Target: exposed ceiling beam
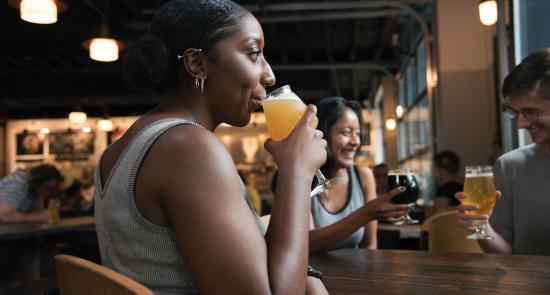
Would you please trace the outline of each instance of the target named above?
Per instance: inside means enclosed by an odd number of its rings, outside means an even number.
[[[370,7],[369,2],[386,3],[396,3],[410,5],[415,5],[428,3],[432,3],[434,0],[386,0],[384,1],[367,1],[362,2],[358,1],[318,2],[303,2],[287,3],[267,4],[263,3],[257,4],[246,4],[242,6],[252,12],[264,12],[305,11],[327,10],[344,9],[353,9]],[[147,8],[142,10],[143,15],[151,15],[157,12],[158,8]]]
[[[262,11],[269,12],[311,11],[347,9],[351,9],[372,8],[372,3],[379,4],[397,4],[414,5],[428,3],[432,3],[432,0],[387,0],[383,1],[343,1],[321,2],[303,2],[285,3],[269,4],[257,5],[259,4],[242,5],[247,9],[252,12]]]
[[[310,21],[338,20],[368,18],[380,18],[395,15],[405,14],[406,12],[400,9],[388,8],[390,9],[384,9],[356,11],[337,12],[311,13],[306,12],[301,14],[294,14],[259,16],[257,18],[261,24],[266,24],[285,23],[295,21],[299,21],[303,22]],[[125,27],[135,30],[146,30],[150,27],[150,22],[131,22],[125,23]],[[378,6],[373,8],[379,8]]]
[[[308,42],[306,35],[304,31],[303,24],[300,22],[296,22],[297,29],[300,41],[301,40],[304,56],[305,61],[309,63],[312,61],[310,52]]]
[[[279,56],[281,60],[282,63],[288,63],[288,57],[285,40],[281,36],[278,32],[276,26],[266,26],[266,30],[269,35],[276,41],[279,47],[278,50]]]

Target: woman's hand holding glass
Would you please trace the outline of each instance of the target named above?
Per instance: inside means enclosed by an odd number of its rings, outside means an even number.
[[[266,118],[267,127],[269,135],[273,140],[280,141],[288,137],[304,113],[306,106],[296,94],[291,90],[289,85],[285,85],[269,93],[262,104]],[[318,168],[315,173],[319,184],[311,191],[310,196],[316,195],[326,190],[332,185],[342,180],[342,177],[333,178],[327,180]],[[316,129],[319,120],[315,117],[306,125]]]
[[[411,204],[399,204],[391,203],[390,200],[397,195],[401,194],[405,190],[404,187],[398,187],[385,194],[379,196],[375,199],[369,201],[364,205],[363,209],[365,214],[369,216],[369,220],[387,220],[393,223],[398,221],[402,219],[409,211],[412,206]]]
[[[304,114],[298,122],[296,126],[284,140],[280,141],[275,141],[270,138],[266,141],[265,146],[266,150],[271,154],[277,166],[279,171],[285,171],[296,173],[307,173],[308,176],[313,176],[318,168],[323,165],[326,160],[326,150],[327,142],[323,138],[323,133],[311,127],[312,122],[316,119],[316,107],[310,104],[306,109]]]

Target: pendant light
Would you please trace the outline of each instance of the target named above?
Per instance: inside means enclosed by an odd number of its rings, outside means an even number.
[[[392,118],[386,120],[385,125],[387,130],[391,131],[395,130],[397,123],[396,125],[396,120]]]
[[[74,111],[69,113],[69,121],[71,124],[72,125],[79,125],[84,124],[87,120],[87,115],[85,112],[79,111]]]
[[[67,9],[67,5],[62,2],[58,0],[9,0],[8,3],[12,6],[20,9],[20,18],[28,22],[39,24],[51,24],[57,22],[57,15]]]
[[[83,47],[89,50],[89,54],[90,58],[97,61],[106,62],[110,62],[118,60],[119,55],[119,51],[123,50],[125,46],[122,42],[110,37],[109,28],[105,19],[100,26],[100,33],[98,37],[87,40],[82,43]]]
[[[478,5],[479,13],[480,20],[483,25],[488,26],[494,25],[497,22],[498,18],[498,13],[496,0],[481,0]]]
[[[107,118],[103,118],[97,121],[97,129],[100,131],[110,132],[111,131],[115,128],[114,127],[113,121]]]

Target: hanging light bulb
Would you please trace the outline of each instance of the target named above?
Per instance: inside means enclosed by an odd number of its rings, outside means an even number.
[[[395,129],[396,127],[396,120],[392,118],[393,119],[387,119],[385,123],[386,127],[386,129],[391,131]]]
[[[489,26],[493,25],[497,22],[498,18],[498,13],[496,0],[481,0],[478,5],[479,13],[480,20],[483,25]]]
[[[41,127],[40,132],[42,134],[49,134],[50,132],[49,128],[44,128],[46,127],[42,128]]]
[[[49,24],[57,22],[57,8],[56,3],[52,0],[22,0],[20,4],[20,18],[28,22],[40,24]]]
[[[69,122],[74,125],[84,124],[86,122],[87,118],[87,114],[81,111],[75,111],[69,113]]]
[[[85,48],[89,50],[89,54],[90,58],[97,61],[106,62],[110,62],[118,60],[119,55],[119,51],[124,50],[124,44],[117,40],[109,37],[110,35],[108,26],[105,20],[101,24],[99,37],[93,38],[83,42],[82,45]]]
[[[114,128],[113,124],[114,125],[112,120],[106,119],[99,119],[97,123],[97,128],[99,131],[103,131],[108,132],[113,130]]]
[[[395,111],[398,118],[401,118],[404,112],[404,108],[400,105],[398,105],[397,104],[396,109]]]
[[[90,43],[89,54],[91,59],[104,62],[109,62],[118,60],[118,55],[119,49],[116,40],[109,38],[93,38]]]
[[[86,133],[90,133],[92,130],[93,129],[89,126],[85,126],[82,128],[82,132]]]

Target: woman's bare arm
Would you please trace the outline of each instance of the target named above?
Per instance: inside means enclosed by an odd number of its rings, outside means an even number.
[[[284,176],[280,178],[269,228],[265,240],[259,230],[252,214],[243,198],[233,161],[222,143],[213,135],[199,129],[187,130],[158,143],[157,152],[166,155],[159,165],[155,181],[159,183],[160,198],[175,233],[178,245],[197,285],[203,294],[304,294],[306,285],[307,249],[307,234],[309,210],[309,187],[315,171],[324,161],[324,142],[316,132],[301,121],[301,128],[296,128],[288,139],[282,142],[270,142],[267,147],[273,155]],[[307,123],[314,118],[310,110]]]

